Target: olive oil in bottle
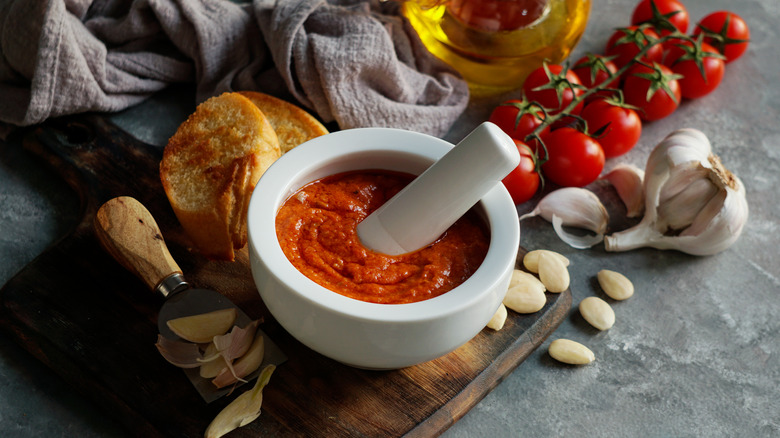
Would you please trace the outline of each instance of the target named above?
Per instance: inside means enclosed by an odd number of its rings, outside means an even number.
[[[428,50],[460,72],[468,82],[474,95],[489,95],[508,91],[520,87],[526,76],[533,70],[541,66],[545,60],[549,63],[560,63],[568,56],[583,34],[588,20],[591,5],[590,0],[408,0],[403,3],[402,10]]]

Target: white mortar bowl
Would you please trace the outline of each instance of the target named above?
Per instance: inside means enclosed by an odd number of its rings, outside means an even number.
[[[450,143],[424,134],[389,128],[361,128],[336,132],[313,139],[286,153],[267,170],[256,186],[248,210],[249,251],[252,274],[262,299],[274,318],[295,338],[316,352],[347,365],[368,369],[395,369],[411,366],[443,356],[469,341],[484,328],[505,296],[518,251],[520,231],[516,208],[504,186],[499,183],[484,196],[477,205],[490,229],[489,249],[483,262],[471,277],[459,286],[437,297],[411,304],[375,304],[348,298],[318,285],[296,269],[285,256],[276,238],[275,215],[286,199],[304,185],[319,178],[351,170],[384,169],[419,174],[454,146]]]

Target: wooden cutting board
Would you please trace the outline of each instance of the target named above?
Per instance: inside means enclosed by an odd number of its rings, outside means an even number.
[[[366,371],[348,367],[317,354],[295,340],[280,327],[263,306],[251,278],[245,249],[234,263],[210,262],[188,251],[188,243],[166,199],[157,175],[162,149],[144,144],[97,115],[55,119],[29,131],[24,146],[46,159],[80,196],[83,218],[72,231],[29,264],[0,290],[0,324],[25,348],[138,436],[201,437],[210,421],[237,393],[206,405],[181,370],[165,362],[154,347],[157,335],[156,317],[161,301],[103,251],[93,233],[92,221],[97,208],[113,196],[130,195],[144,203],[158,221],[172,254],[194,286],[215,289],[230,297],[253,318],[264,317],[263,328],[290,358],[275,372],[264,392],[263,413],[256,421],[229,436],[436,436],[452,425],[513,370],[562,322],[571,306],[571,293],[549,294],[546,308],[532,315],[510,314],[502,331],[485,330],[455,352],[424,364],[395,371]]]

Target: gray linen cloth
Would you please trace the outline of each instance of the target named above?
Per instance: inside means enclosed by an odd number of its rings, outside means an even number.
[[[222,0],[0,0],[0,121],[14,125],[33,125],[52,117],[89,111],[115,112],[139,103],[173,83],[196,83],[196,103],[226,91],[253,90],[292,97],[327,123],[336,121],[341,129],[370,126],[398,127],[442,137],[464,109],[469,100],[468,86],[452,69],[428,53],[399,11],[398,2],[331,0],[255,0],[251,3]]]

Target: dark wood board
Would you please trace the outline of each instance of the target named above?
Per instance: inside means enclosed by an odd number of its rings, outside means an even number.
[[[436,436],[451,426],[521,363],[564,320],[571,306],[571,293],[549,294],[545,309],[529,316],[510,312],[505,327],[499,332],[486,329],[456,351],[425,364],[394,371],[366,371],[348,367],[319,355],[296,341],[277,324],[262,304],[251,278],[246,250],[241,251],[234,263],[208,261],[188,250],[188,243],[166,199],[157,175],[162,148],[144,144],[96,114],[57,119],[28,130],[24,146],[49,162],[80,196],[83,217],[73,230],[25,267],[0,290],[0,324],[22,346],[126,426],[132,436],[200,437],[211,420],[236,394],[206,405],[181,371],[164,361],[154,346],[157,334],[156,317],[161,301],[103,251],[93,233],[92,220],[98,207],[113,196],[126,195],[138,198],[156,218],[173,255],[193,285],[223,292],[254,318],[264,317],[263,328],[290,359],[277,369],[264,393],[263,412],[259,419],[229,436]]]

